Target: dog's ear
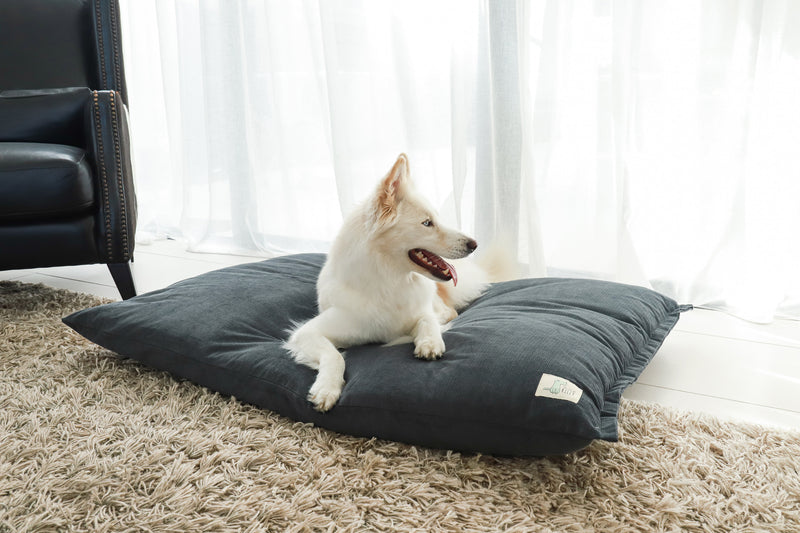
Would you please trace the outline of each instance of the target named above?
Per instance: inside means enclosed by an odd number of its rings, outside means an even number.
[[[397,212],[397,207],[403,196],[409,180],[409,165],[407,156],[404,154],[400,154],[397,159],[392,168],[382,180],[378,188],[376,196],[375,212],[379,222],[384,223],[389,222],[394,219]]]

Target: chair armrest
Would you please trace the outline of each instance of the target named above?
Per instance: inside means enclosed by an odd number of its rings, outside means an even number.
[[[26,90],[10,90],[0,91],[0,142],[35,142],[70,145],[86,149],[87,145],[84,108],[92,97],[92,91],[87,88],[66,88],[60,89]]]
[[[110,90],[92,91],[91,98],[84,110],[86,130],[88,141],[87,151],[92,159],[98,179],[97,197],[99,206],[98,229],[101,235],[100,242],[101,255],[110,263],[122,263],[132,259],[137,215],[137,208],[134,188],[127,117],[127,111],[119,92]]]

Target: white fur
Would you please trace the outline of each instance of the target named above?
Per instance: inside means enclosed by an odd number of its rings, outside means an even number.
[[[319,315],[295,329],[286,344],[296,361],[319,371],[307,397],[320,412],[328,411],[337,401],[344,385],[345,360],[339,349],[372,342],[395,343],[413,340],[415,357],[437,360],[445,352],[441,326],[456,316],[456,312],[479,296],[489,281],[484,271],[472,262],[450,261],[457,269],[458,283],[440,281],[408,258],[409,249],[423,248],[445,258],[456,259],[464,257],[472,251],[469,237],[440,224],[432,207],[416,192],[410,180],[407,157],[402,153],[390,172],[381,182],[373,195],[345,219],[321,271],[317,286]],[[429,219],[433,225],[422,224]]]

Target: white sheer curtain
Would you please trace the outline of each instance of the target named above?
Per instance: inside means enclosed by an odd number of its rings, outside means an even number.
[[[347,209],[369,192],[400,151],[409,153],[414,179],[450,222],[486,242],[501,238],[514,247],[531,274],[579,275],[647,285],[685,302],[721,308],[753,320],[800,315],[800,37],[800,3],[789,0],[586,1],[464,0],[415,1],[121,0],[142,238],[168,235],[188,238],[192,250],[239,253],[325,250]]]

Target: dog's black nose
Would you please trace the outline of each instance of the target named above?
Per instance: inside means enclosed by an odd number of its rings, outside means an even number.
[[[478,245],[476,241],[473,239],[471,239],[467,241],[466,245],[470,252],[472,252],[476,249]]]

